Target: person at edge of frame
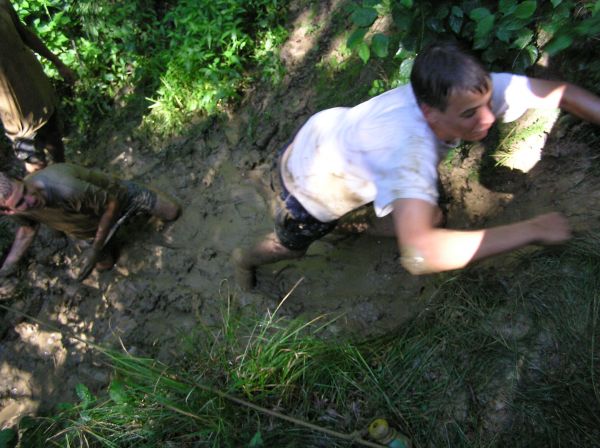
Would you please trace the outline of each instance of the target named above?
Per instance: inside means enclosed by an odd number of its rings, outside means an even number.
[[[51,163],[65,162],[64,147],[62,139],[62,125],[57,112],[57,101],[55,93],[34,52],[48,60],[54,65],[64,80],[72,84],[75,80],[75,73],[49,50],[37,35],[22,23],[9,0],[0,0],[0,116],[6,136],[11,141],[16,158],[24,163],[25,170],[29,173],[42,168]]]
[[[0,213],[15,218],[19,224],[14,241],[0,269],[0,277],[7,277],[15,274],[19,262],[30,246],[42,224],[80,240],[91,242],[82,254],[78,280],[84,280],[95,267],[100,271],[110,269],[115,261],[117,249],[112,238],[116,230],[129,218],[141,213],[154,216],[166,221],[175,221],[181,213],[181,206],[173,199],[139,184],[68,163],[56,163],[28,175],[23,180],[13,179],[0,171]]]

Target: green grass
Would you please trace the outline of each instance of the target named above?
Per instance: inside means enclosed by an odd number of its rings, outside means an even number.
[[[371,419],[382,417],[411,437],[415,446],[594,446],[600,435],[599,333],[600,295],[600,235],[581,235],[565,248],[530,252],[517,257],[511,266],[501,270],[489,265],[476,266],[457,274],[450,273],[437,276],[437,289],[425,310],[395,332],[368,341],[326,338],[322,330],[329,323],[325,317],[311,322],[283,319],[271,313],[251,322],[226,309],[221,328],[201,328],[182,339],[180,359],[168,367],[157,361],[104,350],[115,370],[115,377],[103,397],[92,397],[82,384],[77,391],[82,402],[56,411],[52,416],[25,421],[24,446],[249,446],[317,446],[350,447],[349,441],[267,414],[272,411],[343,434],[363,435]]]
[[[276,84],[283,78],[283,67],[276,51],[288,35],[282,24],[288,5],[276,0],[187,0],[178,2],[138,0],[128,2],[92,1],[69,2],[65,0],[15,0],[14,5],[20,19],[35,31],[48,47],[76,72],[78,80],[71,89],[62,83],[54,67],[43,59],[48,75],[57,80],[57,89],[72,145],[86,148],[97,137],[96,126],[102,119],[122,126],[123,117],[114,116],[127,109],[130,121],[136,121],[141,134],[151,133],[163,137],[169,137],[185,130],[192,119],[217,114],[236,101],[251,82],[261,80]]]

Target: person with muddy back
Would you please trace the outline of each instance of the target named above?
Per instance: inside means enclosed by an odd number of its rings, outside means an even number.
[[[334,230],[340,218],[370,203],[376,216],[369,224],[368,233],[396,237],[401,254],[401,264],[412,274],[423,274],[463,268],[471,262],[532,244],[553,245],[570,239],[570,225],[561,213],[552,212],[508,225],[478,230],[453,230],[442,227],[443,215],[438,206],[438,162],[447,150],[462,141],[483,140],[496,120],[514,121],[530,108],[560,108],[592,123],[600,124],[600,98],[589,91],[569,83],[544,80],[506,73],[489,73],[477,59],[454,42],[438,42],[429,46],[415,58],[410,84],[395,88],[352,108],[341,107],[324,110],[310,117],[289,143],[280,150],[271,183],[276,196],[275,230],[251,248],[235,250],[232,255],[237,283],[246,291],[254,286],[256,268],[261,265],[302,256],[312,242]]]
[[[16,157],[23,162],[28,173],[44,167],[50,163],[65,162],[61,125],[57,112],[57,102],[54,91],[33,51],[51,61],[63,78],[70,83],[74,82],[76,76],[61,60],[46,47],[39,37],[22,23],[8,0],[0,0],[0,116],[6,135],[12,143]]]
[[[114,265],[116,249],[111,238],[120,225],[131,216],[145,213],[169,222],[177,219],[181,211],[180,206],[172,199],[138,184],[68,163],[61,163],[51,165],[26,176],[22,181],[12,178],[0,171],[0,213],[17,218],[19,224],[14,241],[0,269],[0,277],[6,277],[15,273],[18,263],[34,239],[41,224],[80,240],[86,240],[90,243],[81,256],[78,280],[84,280],[95,267],[100,271],[109,269]]]

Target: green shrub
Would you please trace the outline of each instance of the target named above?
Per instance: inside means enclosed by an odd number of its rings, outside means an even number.
[[[348,46],[354,49],[365,64],[373,55],[386,58],[392,39],[397,46],[396,56],[402,59],[411,58],[426,43],[440,37],[446,38],[450,35],[470,44],[473,49],[481,52],[481,57],[492,68],[511,69],[516,72],[522,72],[537,61],[542,51],[554,55],[571,46],[575,39],[584,39],[596,36],[600,33],[600,1],[577,2],[566,0],[552,0],[548,2],[538,2],[534,0],[501,0],[497,3],[483,0],[443,1],[439,2],[403,0],[395,2],[388,0],[365,0],[353,6],[351,16],[355,29],[348,40]],[[390,14],[396,27],[386,34],[376,32],[368,41],[364,38],[377,17]]]
[[[78,80],[72,93],[57,84],[69,126],[81,136],[93,136],[92,124],[112,114],[120,107],[128,106],[145,97],[149,99],[141,113],[151,132],[170,133],[181,129],[193,114],[212,114],[223,104],[236,99],[241,88],[251,80],[254,66],[269,80],[281,79],[281,68],[274,57],[274,51],[287,35],[279,24],[285,11],[284,5],[276,0],[192,0],[159,3],[147,0],[116,2],[108,0],[70,2],[66,0],[15,0],[15,7],[21,19],[36,31],[49,48],[77,73]],[[59,78],[52,66],[45,63],[50,77]]]

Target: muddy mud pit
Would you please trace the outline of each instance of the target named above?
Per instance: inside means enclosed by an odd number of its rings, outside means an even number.
[[[130,179],[152,185],[177,197],[185,207],[181,218],[172,224],[137,219],[121,229],[118,238],[123,242],[120,259],[113,270],[99,274],[95,271],[82,285],[73,280],[79,248],[71,241],[43,229],[20,268],[18,293],[6,293],[10,285],[4,284],[2,304],[13,311],[0,310],[2,318],[0,329],[0,423],[9,427],[20,415],[45,411],[58,402],[75,400],[75,385],[83,382],[93,391],[100,391],[110,380],[110,371],[99,354],[83,342],[68,337],[67,331],[85,340],[111,347],[121,347],[133,354],[149,354],[167,361],[176,352],[178,336],[198,324],[218,325],[228,300],[238,309],[263,314],[291,292],[279,313],[307,319],[324,313],[340,318],[325,330],[330,334],[375,335],[397,327],[424,307],[435,297],[436,275],[413,277],[400,268],[396,243],[391,239],[333,234],[314,244],[303,259],[259,268],[257,291],[243,294],[233,282],[230,253],[237,246],[250,244],[273,227],[267,204],[247,176],[250,170],[269,167],[274,153],[310,115],[316,111],[314,63],[324,56],[310,49],[335,52],[335,42],[329,36],[307,31],[307,16],[298,9],[291,38],[281,53],[289,71],[281,89],[261,88],[248,95],[238,110],[200,131],[167,143],[161,148],[144,147],[132,137],[131,126],[106,131],[93,154],[74,156],[76,162],[106,169]],[[528,173],[496,167],[488,154],[493,142],[482,142],[440,163],[440,175],[449,226],[459,229],[507,223],[555,210],[567,214],[576,232],[597,228],[600,211],[600,163],[594,142],[586,141],[586,125],[570,121],[566,125],[550,127],[544,135],[542,158]],[[521,151],[535,155],[540,142],[524,142]],[[510,254],[483,263],[511,263]],[[21,312],[57,327],[51,328],[25,317]],[[365,69],[364,83],[375,75]],[[321,19],[330,12],[324,5]]]

